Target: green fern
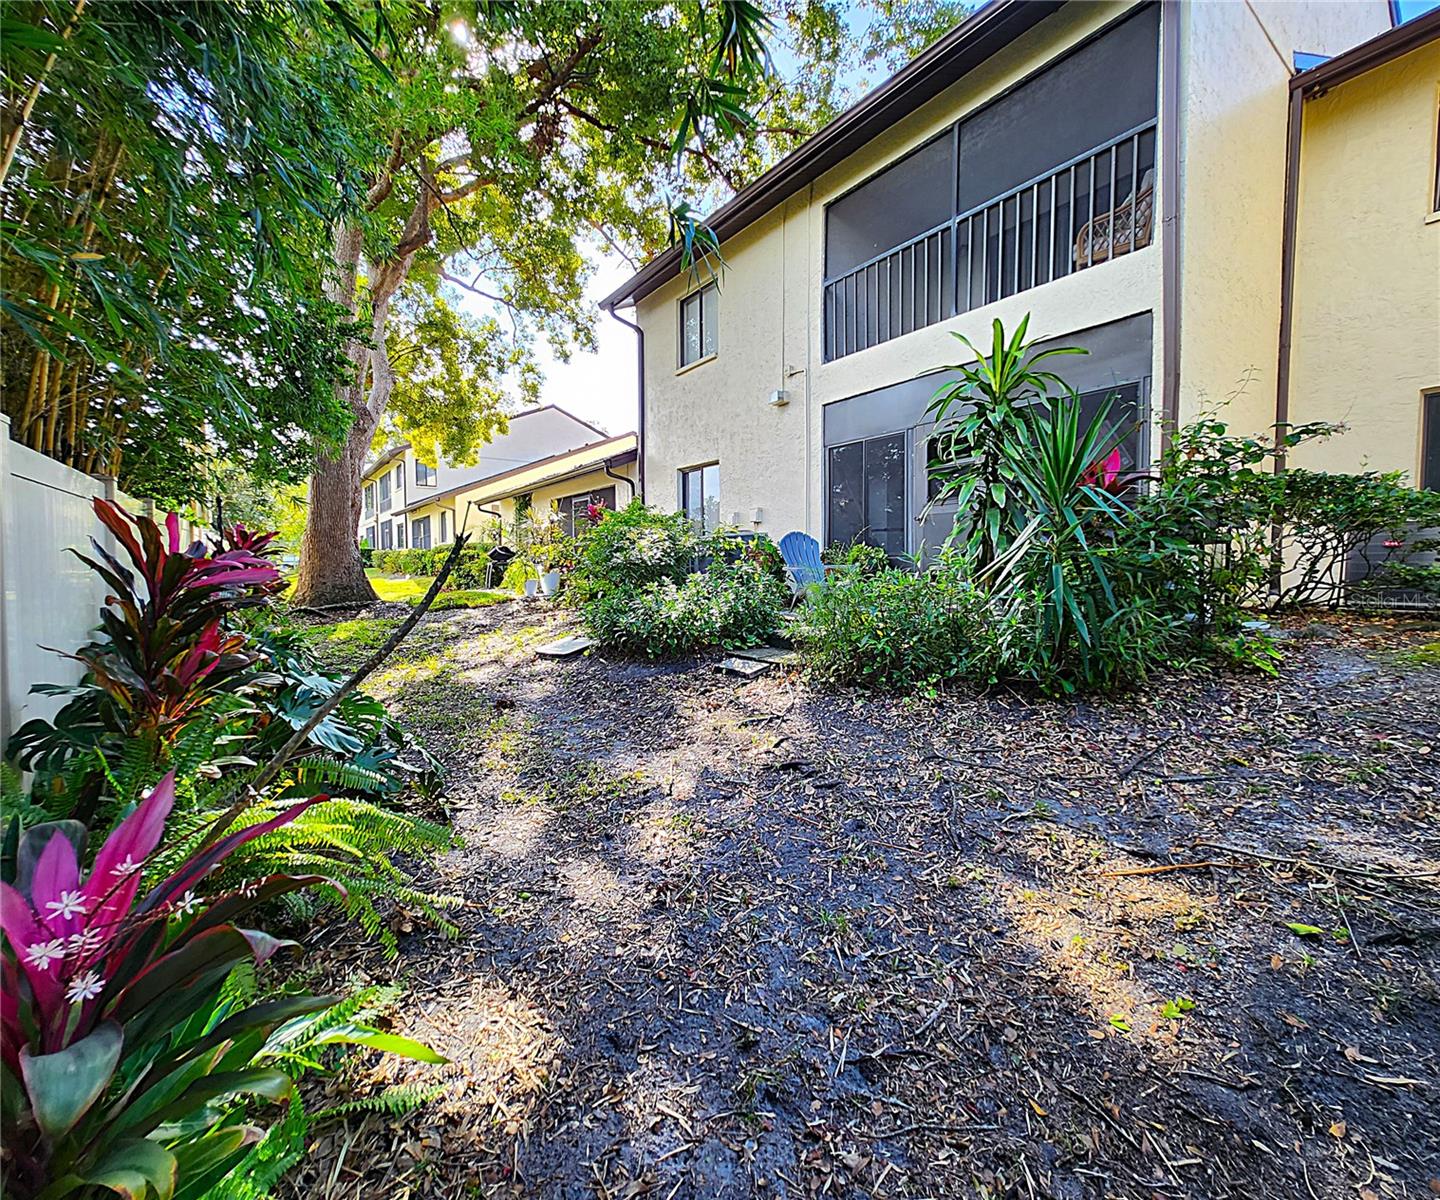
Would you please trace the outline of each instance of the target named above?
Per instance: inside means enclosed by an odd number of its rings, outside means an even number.
[[[336,797],[312,807],[289,823],[252,841],[230,856],[216,882],[221,888],[274,873],[320,875],[329,881],[313,891],[326,903],[340,908],[392,956],[399,946],[379,907],[397,905],[415,910],[451,937],[459,930],[442,912],[460,905],[460,898],[415,887],[412,874],[394,863],[393,856],[403,855],[429,861],[459,844],[453,832],[445,826],[357,799]],[[157,855],[153,869],[158,873],[172,869],[197,847],[223,808],[183,812],[173,819],[167,846]],[[236,821],[239,828],[270,819],[289,803],[283,795],[251,806]],[[292,916],[303,921],[312,916],[312,901],[297,892],[283,900]],[[326,771],[338,766],[323,759]]]

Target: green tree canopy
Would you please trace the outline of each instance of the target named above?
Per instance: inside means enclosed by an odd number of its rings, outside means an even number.
[[[5,4],[0,42],[3,71],[3,192],[0,196],[0,343],[5,407],[16,439],[85,471],[119,474],[124,487],[163,500],[196,495],[195,459],[213,456],[267,478],[297,479],[308,469],[317,447],[342,441],[352,414],[333,386],[351,367],[343,349],[349,316],[322,288],[333,222],[360,204],[370,142],[357,137],[364,57],[320,6],[297,0],[230,0],[226,4],[162,0],[31,0]]]

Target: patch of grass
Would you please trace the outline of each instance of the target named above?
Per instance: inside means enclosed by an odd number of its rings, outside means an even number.
[[[314,627],[309,634],[315,641],[349,652],[371,652],[379,648],[400,624],[399,618],[357,618]]]
[[[408,602],[415,605],[427,592],[434,578],[427,576],[397,577],[374,574],[366,571],[380,600],[390,602]]]
[[[1408,665],[1440,667],[1440,640],[1427,643],[1396,655],[1398,662]]]
[[[477,589],[463,589],[441,593],[432,604],[430,611],[441,611],[457,609],[472,609],[490,606],[513,598],[509,593]],[[413,605],[417,605],[424,594],[423,591],[409,602]]]

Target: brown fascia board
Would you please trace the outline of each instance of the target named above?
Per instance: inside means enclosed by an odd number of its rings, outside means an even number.
[[[1062,7],[1064,0],[993,0],[941,38],[880,86],[851,107],[712,213],[705,222],[722,243],[929,101]],[[674,244],[644,266],[621,287],[600,302],[600,307],[611,311],[643,298],[680,273],[682,250]]]
[[[1434,9],[1352,48],[1316,66],[1291,76],[1290,86],[1293,91],[1300,91],[1306,99],[1312,98],[1339,84],[1359,76],[1440,38],[1440,9]]]
[[[634,430],[606,437],[600,441],[590,443],[535,460],[514,468],[449,488],[442,492],[417,500],[394,512],[403,513],[434,503],[451,500],[460,494],[518,475],[550,462],[597,448],[635,436]],[[631,449],[605,459],[598,459],[585,465],[583,470],[593,470],[608,463],[622,465],[635,459],[637,451]]]

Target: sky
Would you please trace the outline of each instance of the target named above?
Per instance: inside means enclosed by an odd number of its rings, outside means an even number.
[[[568,363],[557,362],[546,343],[537,345],[537,357],[545,376],[541,402],[559,406],[614,435],[636,429],[638,417],[636,333],[601,311],[596,322],[597,353],[574,350]],[[588,256],[596,267],[585,293],[588,301],[594,304],[625,282],[634,270],[620,255],[591,248]],[[633,319],[633,312],[624,309],[621,314]]]

